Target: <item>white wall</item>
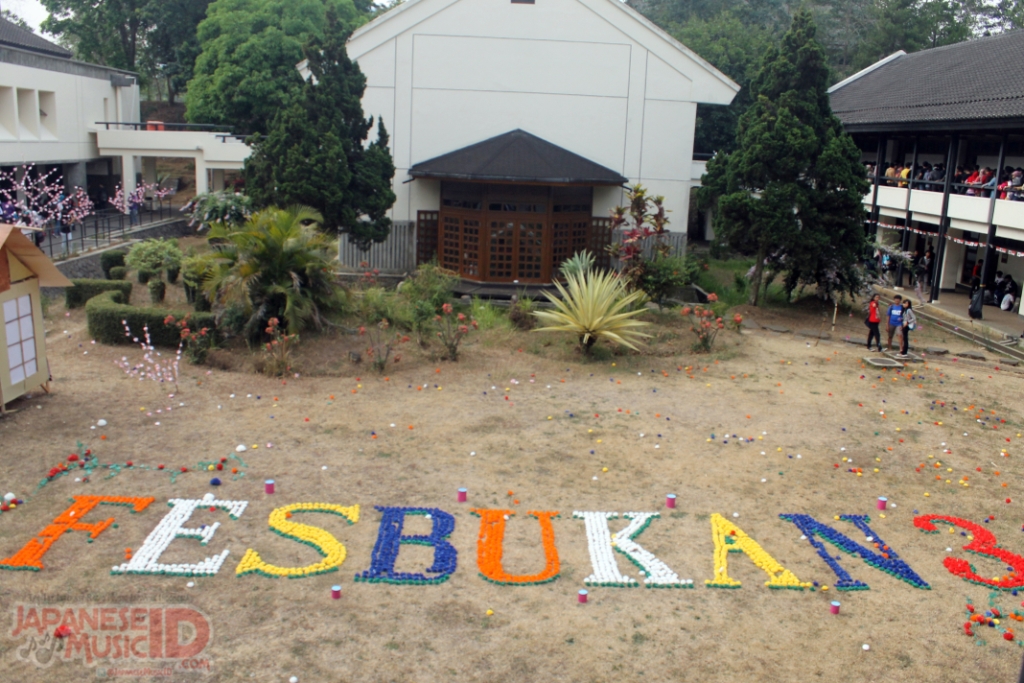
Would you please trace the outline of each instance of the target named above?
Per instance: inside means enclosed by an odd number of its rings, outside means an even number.
[[[419,180],[405,184],[412,165],[519,128],[616,171],[655,194],[664,195],[676,230],[685,231],[690,191],[696,102],[729,103],[736,88],[695,56],[616,3],[608,0],[542,0],[536,4],[514,4],[506,0],[410,0],[389,15],[356,32],[347,48],[368,78],[363,103],[365,114],[380,117],[389,131],[396,168],[394,220],[415,220],[417,210],[437,210],[440,185]],[[594,215],[604,215],[623,200],[621,189],[599,189],[595,194]]]
[[[95,122],[116,116],[123,121],[139,121],[139,87],[114,88],[103,71],[90,67],[81,71],[95,71],[95,76],[67,73],[0,61],[0,164],[7,165],[86,161],[99,157],[94,135],[90,132],[97,128]],[[63,61],[39,56],[37,60],[41,65],[50,60]],[[25,106],[17,107],[19,94]]]

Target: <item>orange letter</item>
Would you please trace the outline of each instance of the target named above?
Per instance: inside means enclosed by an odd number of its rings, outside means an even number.
[[[487,509],[473,509],[473,513],[481,516],[481,529],[478,541],[478,567],[482,578],[498,584],[534,584],[552,581],[559,575],[560,567],[551,519],[557,515],[558,511],[529,511],[528,514],[537,518],[540,522],[542,539],[546,562],[546,568],[538,574],[513,576],[505,572],[502,566],[503,544],[506,517],[515,514],[509,510]]]
[[[70,530],[90,532],[90,537],[94,539],[114,522],[113,517],[94,524],[87,524],[80,521],[87,513],[100,504],[125,505],[131,507],[133,512],[140,512],[155,500],[151,497],[147,498],[108,496],[73,496],[74,503],[38,534],[38,538],[31,539],[22,549],[12,556],[0,561],[0,569],[37,571],[43,568],[41,558],[62,535]]]

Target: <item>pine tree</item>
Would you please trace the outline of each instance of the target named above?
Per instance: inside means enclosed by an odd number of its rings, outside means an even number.
[[[815,38],[815,26],[809,11],[798,11],[780,45],[769,49],[751,86],[754,102],[739,120],[735,152],[719,154],[709,162],[699,197],[703,206],[717,204],[715,228],[718,239],[756,258],[751,281],[750,304],[757,305],[765,269],[784,275],[789,292],[801,285],[817,285],[819,294],[831,297],[856,290],[860,282],[856,266],[866,245],[862,199],[868,188],[858,149],[830,109],[827,90],[829,76],[825,52]]]
[[[372,243],[386,240],[392,223],[387,214],[396,198],[391,186],[395,170],[388,148],[388,135],[382,120],[377,122],[378,139],[364,148],[374,124],[374,118],[364,118],[361,101],[367,82],[357,64],[349,59],[345,47],[346,34],[334,12],[328,9],[325,40],[313,39],[305,50],[311,74],[297,99],[275,116],[266,137],[253,136],[253,151],[245,165],[246,189],[258,206],[311,206],[323,214],[325,230],[348,234],[350,240],[366,251]]]

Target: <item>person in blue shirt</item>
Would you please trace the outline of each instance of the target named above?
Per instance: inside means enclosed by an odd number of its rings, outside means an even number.
[[[889,351],[893,351],[893,337],[897,330],[901,330],[903,326],[903,321],[904,309],[902,305],[902,297],[896,294],[893,304],[888,308],[887,317],[887,328],[888,342],[887,347]]]

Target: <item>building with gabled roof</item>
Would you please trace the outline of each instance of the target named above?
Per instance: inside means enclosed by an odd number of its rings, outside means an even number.
[[[860,147],[873,184],[864,201],[872,216],[870,229],[886,242],[897,243],[906,251],[934,251],[930,298],[937,302],[942,291],[970,290],[976,271],[983,284],[992,287],[998,270],[1011,275],[1016,282],[1024,282],[1024,73],[1016,67],[1024,53],[1024,30],[1018,30],[909,54],[899,51],[831,87],[829,91],[832,110]],[[908,168],[905,180],[885,176],[889,168]],[[1019,309],[1020,288],[1013,310]]]
[[[673,229],[685,236],[691,188],[699,184],[704,164],[693,160],[693,142],[697,103],[729,104],[739,89],[735,83],[627,5],[615,0],[409,0],[352,33],[346,48],[368,79],[362,109],[385,124],[396,168],[393,241],[403,235],[416,244],[390,252],[415,253],[419,263],[433,258],[471,282],[548,283],[562,261],[583,248],[605,251],[609,211],[624,202],[624,185],[640,183],[665,199]]]

